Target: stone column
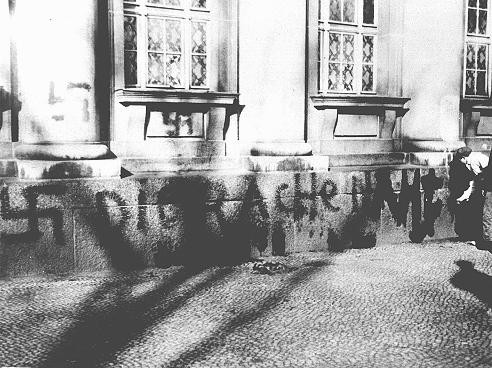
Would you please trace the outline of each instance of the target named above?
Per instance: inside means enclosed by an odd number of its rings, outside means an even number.
[[[91,142],[99,140],[99,125],[95,105],[95,51],[96,41],[95,36],[97,17],[97,0],[49,0],[43,1],[13,0],[11,6],[15,8],[12,27],[17,57],[17,85],[22,106],[19,116],[19,141],[32,143],[47,142]]]
[[[444,151],[454,149],[464,143],[459,143],[460,117],[459,109],[462,77],[464,7],[465,2],[458,0],[439,0],[431,2],[424,0],[405,0],[403,58],[403,94],[411,98],[409,105],[409,112],[402,121],[402,134],[408,145],[407,150]]]
[[[306,1],[292,0],[280,0],[262,1],[260,9],[258,0],[246,0],[239,3],[240,27],[239,80],[241,103],[245,105],[240,117],[240,138],[242,142],[262,142],[275,143],[282,152],[294,143],[304,142],[304,133],[306,102],[305,78],[306,66],[305,54],[306,44]]]
[[[111,153],[106,145],[98,143],[87,144],[100,141],[101,123],[109,124],[106,111],[110,108],[104,81],[109,75],[106,63],[100,63],[101,56],[106,61],[111,49],[101,47],[101,39],[107,36],[107,27],[101,17],[108,10],[103,8],[107,0],[47,0],[43,1],[21,0],[10,0],[12,43],[12,95],[20,102],[18,115],[12,114],[18,123],[18,142],[14,148],[18,177],[25,179],[51,178],[116,177],[120,175],[121,164]],[[101,67],[106,73],[101,74]]]
[[[0,22],[1,26],[0,37],[0,146],[2,146],[2,142],[10,142],[11,140],[10,130],[11,110],[10,102],[11,88],[10,77],[11,79],[10,56],[10,23],[8,2],[3,0],[0,4]]]

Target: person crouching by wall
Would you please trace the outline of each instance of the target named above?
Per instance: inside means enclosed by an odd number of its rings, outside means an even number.
[[[492,252],[492,165],[489,164],[483,171],[482,178],[482,186],[485,196],[483,205],[482,226],[482,237],[479,244],[476,244],[478,248],[487,250]],[[489,159],[492,155],[492,148],[489,154]]]
[[[450,178],[449,182],[450,196],[450,203],[454,213],[455,219],[455,231],[460,239],[475,245],[478,242],[482,242],[482,211],[484,200],[482,184],[485,166],[486,168],[488,164],[488,157],[480,152],[474,152],[468,147],[462,147],[455,152],[453,160],[450,164]],[[492,241],[492,197],[491,197],[490,220],[490,233]]]

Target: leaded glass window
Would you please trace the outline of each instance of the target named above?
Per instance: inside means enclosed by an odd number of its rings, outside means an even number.
[[[490,33],[488,25],[489,17],[489,0],[467,0],[466,25],[466,39],[464,51],[464,71],[463,75],[464,95],[467,96],[488,97],[490,89],[490,68],[489,63],[490,37]]]
[[[208,88],[208,71],[209,65],[208,44],[210,16],[209,5],[206,0],[136,0],[132,1],[124,0],[124,64],[125,86],[130,87],[198,88]]]
[[[318,43],[319,89],[321,93],[339,92],[350,93],[374,93],[376,80],[376,43],[377,39],[376,8],[375,0],[319,0],[319,39]]]

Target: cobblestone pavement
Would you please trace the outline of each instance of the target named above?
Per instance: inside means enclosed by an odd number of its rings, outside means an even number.
[[[450,241],[385,246],[367,250],[352,250],[341,253],[311,253],[274,259],[289,267],[273,275],[254,273],[252,264],[196,270],[174,267],[164,270],[151,270],[124,276],[98,274],[56,279],[17,279],[0,281],[0,366],[61,367],[405,367],[492,367],[492,253],[461,243]]]

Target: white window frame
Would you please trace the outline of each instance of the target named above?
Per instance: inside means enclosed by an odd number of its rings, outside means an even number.
[[[480,3],[480,0],[476,0],[476,7],[469,7],[469,0],[465,0],[465,15],[464,38],[463,65],[462,90],[463,97],[482,98],[486,98],[491,96],[491,68],[490,53],[492,41],[491,38],[492,33],[491,30],[491,0],[487,0],[487,15],[486,26],[487,28],[485,34],[473,33],[468,33],[469,8],[477,9],[477,29],[478,27],[478,23],[479,9],[485,10],[479,7]],[[482,45],[487,46],[486,55],[485,86],[486,90],[484,95],[476,93],[477,79],[475,75],[475,94],[466,94],[466,83],[467,71],[472,69],[467,69],[467,49],[469,44]],[[476,73],[479,69],[473,69]],[[478,58],[476,54],[474,58]]]
[[[146,0],[136,0],[134,1],[123,1],[124,12],[124,16],[135,16],[137,23],[137,84],[127,84],[125,79],[125,88],[151,88],[181,90],[206,90],[210,89],[211,55],[211,27],[210,4],[207,4],[207,8],[191,8],[192,0],[181,0],[183,7],[167,6],[151,3]],[[161,85],[148,83],[148,55],[150,51],[148,48],[148,21],[150,18],[166,20],[166,19],[179,20],[182,22],[182,49],[183,67],[181,71],[181,85],[177,86],[173,86],[166,84]],[[202,22],[206,23],[206,53],[200,55],[205,56],[207,61],[206,76],[206,84],[201,86],[192,86],[192,57],[198,54],[192,53],[192,43],[191,36],[192,22]],[[165,64],[165,56],[174,53],[163,50]]]
[[[374,0],[374,24],[363,24],[363,0],[355,0],[355,16],[354,22],[347,22],[330,20],[329,7],[330,0],[319,0],[318,31],[318,92],[321,94],[375,94],[378,78],[377,74],[378,44],[378,0]],[[329,50],[329,33],[353,34],[355,38],[354,63],[354,74],[353,89],[349,91],[345,90],[336,90],[328,89],[328,74],[329,52],[324,50]],[[373,85],[371,91],[362,91],[362,67],[369,63],[363,63],[362,56],[363,36],[373,36]],[[341,12],[343,20],[343,0],[341,0],[342,7]]]

